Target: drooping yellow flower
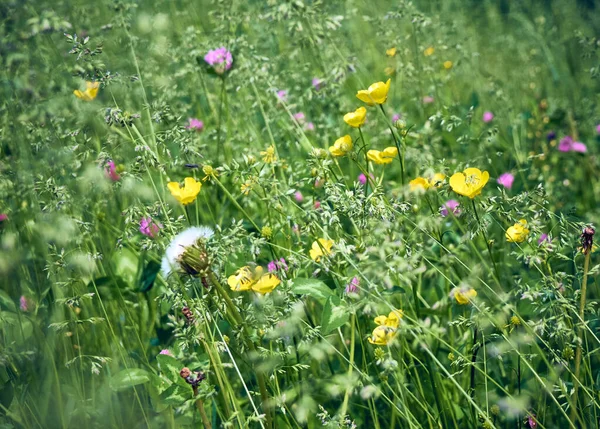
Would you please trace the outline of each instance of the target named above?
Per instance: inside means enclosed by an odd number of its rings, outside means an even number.
[[[373,330],[372,335],[368,339],[369,343],[380,346],[385,346],[390,343],[393,339],[397,331],[396,329],[384,325],[380,325]]]
[[[467,168],[462,172],[458,172],[451,176],[449,180],[449,183],[453,191],[461,195],[466,196],[472,199],[477,196],[480,195],[483,188],[489,180],[489,173],[486,171],[483,172],[476,168]]]
[[[345,135],[335,141],[333,146],[330,146],[329,151],[332,156],[339,157],[345,155],[352,150],[353,146],[352,139],[350,135]]]
[[[520,243],[525,241],[530,232],[527,228],[527,222],[525,219],[521,219],[516,223],[512,226],[507,229],[505,236],[508,242]]]
[[[279,278],[274,273],[264,273],[264,269],[260,266],[258,266],[253,270],[248,266],[244,266],[235,272],[235,274],[230,276],[227,281],[231,289],[238,292],[251,290],[261,294],[271,293],[281,282]]]
[[[78,89],[73,91],[73,92],[76,97],[85,101],[91,101],[95,99],[97,95],[99,88],[99,82],[94,82],[86,81],[86,90],[82,91]]]
[[[422,177],[417,177],[409,182],[409,187],[411,192],[420,191],[424,191],[428,189],[429,189],[430,185],[428,180]]]
[[[367,111],[365,107],[360,107],[353,112],[346,113],[343,118],[346,123],[352,127],[357,128],[361,126],[365,123],[366,115]]]
[[[273,145],[271,145],[264,151],[259,152],[262,157],[263,155],[263,161],[268,164],[273,163],[276,159],[276,154],[275,149]]]
[[[323,238],[319,238],[318,241],[313,241],[310,251],[310,256],[315,262],[319,262],[322,256],[326,256],[332,253],[331,249],[332,249],[334,243],[332,240],[328,240]]]
[[[431,56],[435,52],[435,48],[431,46],[424,50],[424,55],[427,56]]]
[[[459,288],[458,287],[451,290],[450,295],[455,299],[458,304],[463,305],[468,304],[471,300],[477,296],[477,291],[472,288],[467,287],[463,287]]]
[[[394,57],[396,55],[397,49],[396,47],[393,47],[386,50],[386,55],[390,57]]]
[[[396,329],[399,327],[400,320],[403,316],[403,310],[392,310],[387,316],[383,315],[378,316],[374,319],[375,323],[381,326],[385,326],[390,327]]]
[[[244,266],[236,271],[233,275],[229,276],[227,282],[230,287],[232,291],[243,291],[250,290],[253,283],[253,275],[252,271],[249,266]]]
[[[453,66],[453,62],[448,60],[443,63],[443,67],[447,70],[451,69]]]
[[[172,195],[183,205],[187,205],[194,202],[197,196],[200,191],[202,186],[201,182],[197,181],[193,177],[188,177],[184,179],[184,185],[182,188],[178,182],[169,182],[167,186]]]
[[[391,163],[394,158],[398,155],[398,149],[395,147],[386,147],[383,151],[373,150],[368,150],[367,155],[368,159],[375,163],[380,165],[387,164]]]
[[[386,102],[390,86],[391,80],[392,79],[388,79],[386,83],[381,82],[377,82],[369,86],[368,90],[360,90],[356,93],[357,98],[371,106],[375,104],[382,104]]]

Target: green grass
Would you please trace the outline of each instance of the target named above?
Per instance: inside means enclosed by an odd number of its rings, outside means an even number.
[[[600,220],[599,100],[598,3],[593,1],[327,1],[47,1],[0,3],[0,213],[8,216],[0,224],[0,428],[185,428],[190,427],[331,428],[528,428],[597,427],[600,417],[599,375],[598,252],[581,250],[582,229]],[[185,251],[185,273],[159,274],[160,264],[173,237],[192,226],[209,226],[215,234]],[[273,292],[231,291],[229,278],[241,267],[264,267],[284,257]],[[455,193],[448,179],[469,166],[489,172],[490,180],[474,200]],[[194,202],[184,206],[172,196],[166,184],[194,177],[203,184]],[[357,91],[391,78],[386,104],[370,107],[356,98]],[[399,326],[388,326],[388,345],[371,344],[376,317],[403,310]],[[208,51],[223,46],[232,51],[233,67],[221,76],[203,61]],[[366,151],[397,147],[400,154],[385,166],[366,161]],[[411,190],[410,180],[445,173],[444,183],[425,192]],[[343,114],[367,106],[367,123],[357,130],[343,123]],[[345,157],[332,157],[327,149],[348,133],[354,145]],[[520,243],[508,242],[504,234],[522,218],[530,232]],[[85,102],[72,94],[88,81],[101,82],[97,97]],[[560,140],[567,136],[586,145],[587,153],[558,151]],[[153,238],[140,233],[140,219],[150,217],[161,229]],[[440,208],[450,199],[460,202],[460,216],[440,216]],[[506,171],[516,178],[510,190],[495,182]],[[190,117],[204,121],[202,132],[186,129]],[[104,171],[112,160],[120,179],[112,181]],[[476,291],[464,305],[455,290]],[[273,146],[275,162],[265,162],[264,151]],[[356,293],[345,292],[354,277],[359,281]],[[187,381],[179,374],[185,366],[194,373]],[[320,237],[333,241],[332,253],[328,251]],[[495,115],[490,123],[481,119],[487,110]],[[552,242],[537,243],[542,234],[549,234]],[[359,174],[373,175],[364,186]],[[206,377],[195,385],[196,370]]]

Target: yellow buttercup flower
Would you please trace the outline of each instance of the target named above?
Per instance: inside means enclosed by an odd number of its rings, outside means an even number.
[[[392,79],[388,79],[386,83],[380,82],[375,83],[369,86],[368,90],[360,90],[356,93],[357,98],[371,106],[375,104],[382,104],[386,102],[390,86],[391,80]]]
[[[374,320],[376,324],[389,327],[396,329],[399,327],[400,320],[403,316],[403,310],[392,310],[387,316],[383,315],[377,316]]]
[[[424,55],[427,56],[431,56],[435,52],[435,48],[433,47],[428,47],[428,48],[424,50]]]
[[[368,159],[375,163],[380,165],[387,164],[391,163],[394,158],[398,155],[398,151],[396,147],[386,147],[383,151],[373,150],[368,150],[367,155]]]
[[[390,57],[391,57],[395,56],[397,52],[397,48],[395,47],[393,47],[386,50],[386,55]]]
[[[449,178],[449,183],[453,191],[461,195],[466,196],[472,199],[477,196],[480,195],[483,188],[489,180],[489,173],[486,171],[483,172],[476,168],[468,168],[461,172],[456,173]]]
[[[438,187],[438,188],[442,186],[446,176],[444,173],[435,173],[431,179],[429,181],[430,187]]]
[[[246,291],[250,290],[264,295],[264,294],[272,292],[281,282],[279,278],[274,274],[270,273],[264,273],[264,269],[260,266],[257,266],[253,272],[249,266],[245,266],[237,270],[235,274],[228,277],[227,283],[233,291]]]
[[[253,275],[252,271],[249,266],[244,266],[236,271],[233,275],[229,276],[227,282],[230,287],[232,291],[243,291],[250,290],[253,283]]]
[[[350,135],[346,135],[334,141],[334,145],[329,148],[329,152],[336,157],[344,156],[353,149],[353,144],[352,139]]]
[[[458,304],[463,305],[468,304],[471,300],[477,296],[477,292],[473,289],[468,287],[463,287],[461,288],[455,288],[451,291],[450,295],[455,299]]]
[[[272,163],[276,160],[276,156],[275,149],[273,145],[270,145],[265,151],[261,151],[259,155],[263,156],[263,161],[266,163]]]
[[[410,191],[414,192],[415,191],[423,191],[433,187],[441,187],[445,179],[446,175],[442,173],[435,173],[431,179],[429,179],[422,177],[418,177],[409,182]]]
[[[361,126],[365,123],[367,111],[365,107],[360,107],[353,112],[350,112],[344,115],[343,119],[348,125],[352,127],[357,128]]]
[[[505,236],[508,242],[520,243],[525,241],[530,232],[527,228],[527,222],[525,219],[521,219],[516,223],[512,226],[507,229]]]
[[[319,262],[322,256],[326,256],[332,253],[331,249],[332,249],[334,243],[332,240],[328,240],[323,238],[319,238],[318,241],[313,241],[310,251],[310,256],[315,262]]]
[[[86,90],[82,91],[78,89],[73,91],[73,92],[76,97],[85,101],[91,101],[95,99],[97,95],[99,88],[99,82],[94,82],[86,81]]]
[[[443,63],[443,67],[447,70],[451,69],[453,66],[453,62],[451,61],[446,61]]]
[[[183,205],[187,205],[194,202],[197,196],[200,191],[202,186],[201,182],[197,181],[193,177],[188,177],[184,179],[184,185],[182,188],[178,182],[169,182],[167,186],[172,195]]]
[[[393,328],[383,325],[376,327],[373,331],[371,336],[368,339],[369,343],[381,346],[385,346],[390,343],[393,339],[397,331]]]
[[[251,288],[253,291],[264,295],[273,291],[281,282],[279,278],[275,274],[271,273],[265,273],[267,274],[262,274],[260,278],[253,284]]]

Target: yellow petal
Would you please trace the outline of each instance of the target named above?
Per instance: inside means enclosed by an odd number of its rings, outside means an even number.
[[[271,273],[268,273],[261,276],[257,282],[252,285],[252,290],[258,293],[264,294],[272,292],[281,282],[279,278],[275,275]]]

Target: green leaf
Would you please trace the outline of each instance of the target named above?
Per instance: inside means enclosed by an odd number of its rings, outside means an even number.
[[[192,390],[190,386],[182,386],[177,384],[173,384],[160,395],[160,399],[166,403],[173,406],[180,406],[187,400],[192,398]]]
[[[130,369],[125,369],[114,375],[110,378],[109,383],[110,388],[114,391],[120,391],[125,390],[134,386],[146,383],[150,380],[150,374],[146,371],[142,369],[138,368],[134,368]]]
[[[321,281],[316,279],[296,278],[293,282],[291,290],[294,293],[301,295],[308,295],[316,299],[322,303],[332,296],[333,296],[333,292],[326,284]]]
[[[14,302],[10,296],[5,291],[1,290],[0,291],[0,306],[1,306],[11,311],[16,312],[17,310],[16,306]]]
[[[157,360],[161,373],[171,381],[175,383],[180,379],[179,373],[183,366],[177,359],[171,356],[167,355],[159,355],[157,356]]]
[[[157,275],[161,268],[160,264],[152,260],[150,260],[145,266],[141,275],[140,283],[139,287],[141,292],[146,292],[150,290],[154,284]]]
[[[350,315],[346,306],[342,304],[341,300],[336,296],[330,296],[325,305],[323,310],[321,324],[321,332],[325,335],[342,326],[348,322]]]

